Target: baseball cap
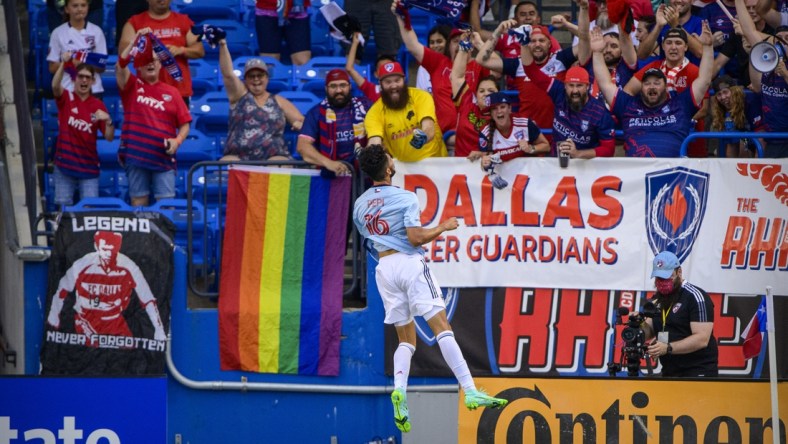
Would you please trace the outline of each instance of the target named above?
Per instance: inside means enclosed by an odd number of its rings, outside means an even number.
[[[663,73],[661,69],[657,68],[649,68],[649,69],[645,71],[642,77],[642,80],[644,80],[648,77],[655,76],[665,80],[666,78],[665,74]]]
[[[668,30],[663,39],[664,40],[670,38],[678,38],[682,40],[686,43],[688,42],[688,37],[686,31],[681,28],[675,27]]]
[[[154,53],[152,48],[152,44],[148,43],[143,51],[138,52],[133,59],[133,66],[137,69],[146,66],[152,62],[157,59]]]
[[[250,71],[256,69],[262,70],[263,72],[268,73],[268,67],[266,63],[262,59],[256,58],[252,58],[247,61],[244,66],[244,77]]]
[[[449,40],[451,40],[456,37],[459,36],[461,36],[464,32],[462,29],[454,28],[450,31]]]
[[[508,104],[512,105],[512,104],[516,103],[515,99],[510,95],[503,92],[495,92],[488,96],[490,106],[501,104]]]
[[[337,68],[338,69],[333,69],[326,74],[325,81],[326,86],[333,81],[339,81],[343,80],[349,83],[350,81],[349,76],[345,70]]]
[[[378,78],[381,80],[386,77],[392,75],[399,75],[404,77],[404,72],[402,66],[397,62],[387,62],[379,67],[377,74]]]
[[[550,33],[548,28],[542,25],[531,25],[531,35],[535,34],[540,33],[549,37]]]
[[[653,267],[651,275],[652,278],[656,277],[659,278],[666,279],[670,278],[676,268],[680,268],[681,264],[678,258],[674,253],[667,251],[663,251],[657,254],[653,260]]]
[[[586,69],[582,68],[578,66],[572,66],[566,73],[564,83],[581,83],[590,84],[589,75]]]

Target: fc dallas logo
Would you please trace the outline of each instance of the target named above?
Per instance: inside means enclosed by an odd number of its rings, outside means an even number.
[[[388,63],[384,65],[384,70],[389,73],[393,72],[394,70],[394,64],[392,63]]]

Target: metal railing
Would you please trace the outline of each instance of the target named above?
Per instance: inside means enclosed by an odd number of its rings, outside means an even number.
[[[683,142],[680,149],[680,157],[687,157],[687,153],[688,145],[693,141],[697,139],[747,139],[752,141],[756,147],[758,158],[764,158],[764,151],[763,147],[758,139],[788,139],[788,133],[753,132],[693,132],[688,135]]]
[[[228,171],[229,165],[280,166],[303,168],[314,168],[310,163],[296,161],[205,161],[194,164],[186,174],[187,226],[187,286],[194,295],[202,297],[215,298],[219,296],[218,290],[221,277],[221,268]],[[355,230],[351,230],[350,238],[351,258],[351,284],[345,286],[344,296],[352,295],[359,287],[364,256],[359,233]],[[360,193],[362,177],[354,172],[351,181],[350,208]],[[195,246],[200,246],[207,254],[203,254],[199,262],[194,259],[200,256],[195,250]],[[194,219],[199,215],[198,221],[203,221],[201,229]],[[196,214],[195,208],[201,209],[202,213]],[[348,164],[349,170],[354,171],[353,166]]]

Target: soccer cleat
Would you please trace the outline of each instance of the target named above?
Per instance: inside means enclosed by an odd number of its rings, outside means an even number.
[[[479,407],[503,408],[509,401],[505,399],[491,397],[482,390],[473,390],[475,391],[466,392],[464,401],[466,407],[470,410],[474,410]]]
[[[396,389],[391,393],[391,398],[394,410],[394,418],[396,427],[402,432],[408,433],[411,429],[411,424],[409,420],[409,413],[405,391],[401,389]]]

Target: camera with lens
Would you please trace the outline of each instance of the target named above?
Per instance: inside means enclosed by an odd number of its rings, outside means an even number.
[[[649,375],[653,372],[651,360],[647,352],[648,345],[646,341],[645,333],[640,327],[643,322],[648,318],[652,318],[658,315],[659,311],[653,302],[649,301],[642,306],[641,312],[630,314],[624,328],[621,333],[621,338],[624,342],[621,353],[621,357],[618,363],[614,362],[608,363],[608,369],[610,376],[614,376],[626,365],[628,377],[639,376],[641,358],[645,359]],[[622,316],[628,314],[628,310],[624,307],[620,307],[618,313],[618,324],[623,324],[622,320]]]

